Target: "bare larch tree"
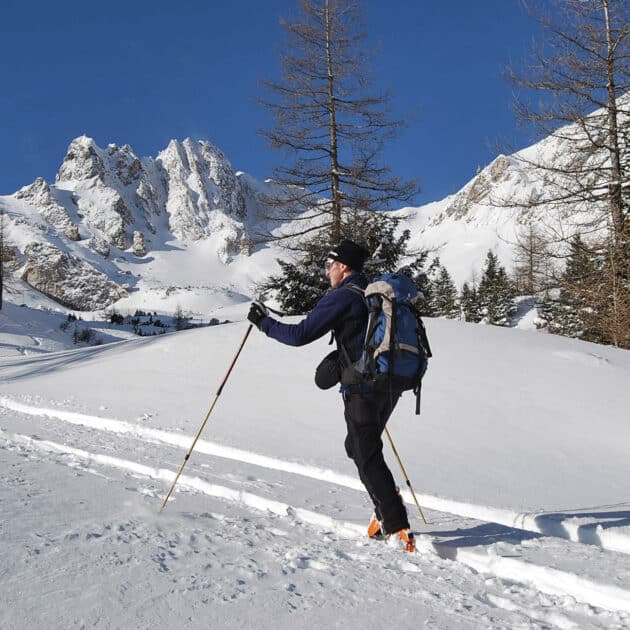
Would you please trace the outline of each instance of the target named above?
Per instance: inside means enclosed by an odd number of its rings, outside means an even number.
[[[552,155],[548,152],[520,153],[518,158],[527,164],[529,173],[538,178],[540,185],[530,204],[557,210],[560,217],[573,227],[565,232],[566,238],[579,234],[599,243],[601,256],[609,272],[601,278],[610,286],[603,293],[610,304],[605,316],[613,319],[607,326],[613,332],[610,342],[620,345],[627,345],[630,302],[630,159],[629,155],[630,99],[630,3],[622,0],[523,0],[543,27],[544,39],[535,47],[529,64],[521,70],[510,69],[509,74],[514,84],[523,90],[516,102],[516,112],[521,123],[531,126],[539,135],[555,138],[561,150]],[[543,94],[541,100],[526,100],[533,93]]]
[[[521,294],[533,296],[540,294],[549,287],[551,272],[550,258],[551,254],[549,246],[540,229],[530,222],[517,230],[514,243],[514,269],[513,273],[516,290]]]
[[[267,96],[260,101],[271,113],[274,123],[271,129],[260,131],[274,149],[284,150],[285,163],[275,169],[274,180],[282,191],[265,199],[275,210],[275,218],[293,219],[287,235],[298,236],[315,231],[334,242],[351,233],[348,229],[363,213],[387,209],[393,201],[408,202],[417,192],[417,181],[404,181],[381,163],[382,149],[398,132],[403,122],[391,119],[388,109],[389,95],[372,93],[365,33],[358,3],[346,0],[301,0],[299,18],[281,22],[286,35],[286,49],[281,55],[282,76],[278,82],[264,81]]]

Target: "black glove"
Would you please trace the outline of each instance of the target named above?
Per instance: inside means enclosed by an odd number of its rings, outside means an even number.
[[[258,302],[253,302],[250,307],[247,319],[259,329],[260,329],[261,322],[264,318],[268,316],[268,310],[262,303]]]

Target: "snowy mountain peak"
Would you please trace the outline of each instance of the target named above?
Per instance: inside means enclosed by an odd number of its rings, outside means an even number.
[[[119,268],[119,263],[145,257],[152,252],[169,250],[168,242],[178,239],[184,251],[198,241],[211,241],[215,255],[223,266],[235,255],[252,252],[251,230],[262,214],[261,195],[266,186],[242,174],[238,176],[227,157],[208,141],[173,140],[155,157],[137,157],[131,146],[111,144],[103,148],[86,135],[74,139],[69,146],[53,185],[40,178],[12,195],[0,198],[0,205],[6,214],[5,229],[7,250],[13,251],[20,279],[72,309],[103,308],[126,293],[125,287],[133,284],[133,270]],[[53,282],[46,281],[47,269],[62,269]],[[69,268],[81,270],[92,283],[79,281],[80,273],[65,273]],[[81,258],[94,273],[79,265]],[[80,293],[94,294],[93,300]]]
[[[453,195],[445,211],[446,215],[460,220],[471,214],[475,214],[475,204],[492,203],[492,194],[511,180],[519,179],[518,165],[514,160],[504,155],[500,155],[484,168],[467,184],[457,193]]]
[[[219,149],[207,141],[196,141],[186,138],[182,143],[172,140],[164,151],[159,153],[156,159],[156,165],[165,173],[168,184],[166,207],[169,214],[171,231],[182,240],[196,240],[207,237],[218,227],[223,227],[226,223],[226,216],[238,221],[245,219],[246,211],[245,198],[234,169],[229,161]]]
[[[81,136],[74,139],[69,146],[65,157],[56,178],[56,183],[77,180],[85,180],[97,177],[102,179],[104,175],[104,166],[102,156],[102,151],[98,148],[93,139],[86,136]]]

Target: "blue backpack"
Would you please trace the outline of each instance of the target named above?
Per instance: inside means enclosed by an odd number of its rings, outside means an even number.
[[[388,382],[389,386],[404,390],[413,390],[416,395],[416,414],[420,414],[420,396],[422,380],[428,366],[428,360],[432,355],[425,328],[415,304],[420,296],[412,280],[407,275],[391,273],[378,276],[363,290],[355,285],[346,285],[350,289],[361,294],[365,300],[369,315],[366,334],[359,359],[353,363],[347,360],[348,366],[343,371],[341,381],[345,386],[371,382]],[[347,351],[342,347],[347,359]]]

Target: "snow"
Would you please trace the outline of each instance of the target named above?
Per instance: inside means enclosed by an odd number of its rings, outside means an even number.
[[[364,532],[372,510],[343,447],[345,429],[339,393],[318,391],[313,384],[314,367],[328,351],[326,338],[300,349],[282,346],[253,329],[220,397],[216,391],[246,331],[247,295],[217,300],[233,323],[79,349],[64,347],[57,323],[64,315],[39,309],[33,296],[24,308],[8,302],[0,313],[0,347],[22,344],[22,354],[8,351],[0,361],[1,562],[0,567],[0,627],[274,628],[317,627],[562,628],[622,628],[630,626],[630,504],[628,496],[630,426],[627,421],[630,352],[520,329],[506,329],[435,319],[426,322],[435,356],[425,380],[422,416],[413,416],[414,397],[405,394],[388,425],[428,521],[424,526],[407,488],[403,492],[418,541],[418,554],[409,554],[393,544],[367,540]],[[205,415],[216,399],[215,407],[163,513],[160,505]],[[406,486],[388,445],[385,454],[400,485]]]

